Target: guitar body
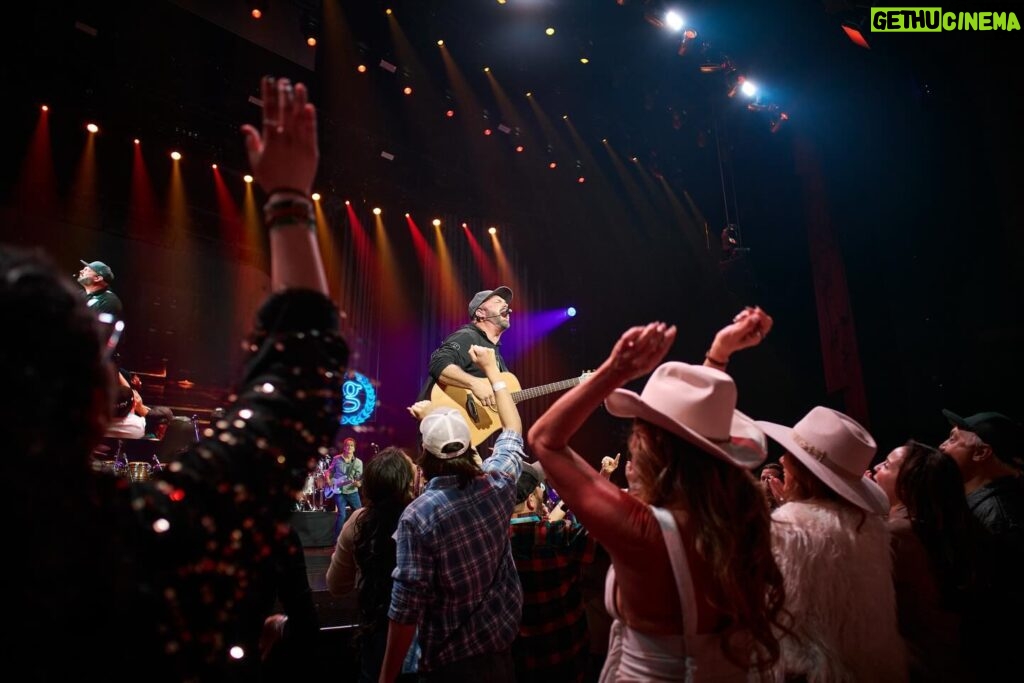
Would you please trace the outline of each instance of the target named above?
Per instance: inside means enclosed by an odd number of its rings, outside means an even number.
[[[502,426],[497,411],[484,407],[474,398],[469,390],[445,385],[438,383],[431,390],[431,410],[441,407],[454,408],[461,412],[470,428],[472,446],[476,447]],[[593,372],[587,371],[578,377],[523,390],[518,379],[510,372],[500,373],[500,379],[506,383],[512,399],[517,404],[525,400],[574,387],[587,379]]]
[[[472,446],[477,446],[502,427],[497,411],[484,406],[473,398],[473,403],[475,407],[476,419],[474,419],[467,407],[468,401],[472,396],[471,392],[467,389],[436,383],[432,389],[430,399],[432,404],[431,409],[442,407],[454,408],[460,411],[468,424],[470,429]],[[509,392],[520,392],[521,386],[517,378],[510,372],[499,373],[502,381],[506,382]]]

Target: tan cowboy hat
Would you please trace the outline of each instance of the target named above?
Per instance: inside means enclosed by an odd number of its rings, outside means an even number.
[[[659,366],[651,375],[641,394],[624,389],[617,389],[605,399],[605,407],[613,416],[642,419],[681,437],[708,453],[739,467],[754,469],[763,462],[767,454],[765,436],[752,419],[735,410],[737,394],[735,385],[730,376],[716,369],[677,362],[668,362]]]
[[[869,512],[885,514],[890,508],[887,496],[879,486],[864,474],[869,467],[877,449],[875,440],[861,425],[843,413],[819,406],[814,408],[792,428],[758,420],[757,425],[771,438],[786,448],[787,452],[799,460],[819,479],[842,497]]]

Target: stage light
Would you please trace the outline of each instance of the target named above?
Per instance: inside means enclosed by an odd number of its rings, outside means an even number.
[[[678,48],[677,53],[680,57],[684,56],[688,50],[690,46],[694,43],[697,36],[697,31],[694,29],[686,29],[683,33],[683,37]]]
[[[556,169],[557,167],[557,162],[552,161],[552,162],[549,163],[549,169]]]
[[[41,106],[41,111],[46,112],[50,111],[48,105],[44,104],[42,105]]]
[[[486,136],[488,136],[492,135],[492,131],[490,128],[486,128],[485,130],[484,128],[483,134]]]
[[[526,97],[532,97],[532,93],[531,91],[527,91],[525,94]]]
[[[773,134],[777,133],[785,121],[789,120],[789,115],[785,112],[781,112],[777,118],[773,118],[770,122],[770,130]]]
[[[376,216],[377,216],[381,215],[382,211],[379,207],[375,207],[372,209],[372,213]]]
[[[740,74],[733,68],[726,76],[726,81],[728,88],[727,96],[731,98],[734,97],[746,80],[744,76]]]
[[[361,73],[365,73],[367,71],[367,67],[365,65],[361,64],[357,66],[357,72]]]
[[[589,62],[590,60],[586,57],[581,57],[580,59],[580,63],[585,65],[590,63]]]
[[[485,66],[483,69],[483,70],[485,73],[489,73],[490,71],[489,67]]]
[[[262,18],[266,8],[266,2],[263,0],[248,0],[247,3],[250,9],[250,16],[256,20]]]
[[[437,41],[437,45],[440,47],[443,47],[444,45],[444,41],[443,39]]]
[[[585,183],[585,177],[583,176],[579,176],[577,180],[578,183],[581,184]]]
[[[218,165],[216,163],[212,163],[211,166],[212,170],[216,170],[218,169]]]
[[[439,227],[442,225],[442,221],[438,218],[436,218],[432,220],[432,225],[435,227]]]
[[[411,213],[406,212],[404,215],[407,219],[411,217],[410,214]]]
[[[604,144],[607,144],[607,140],[606,138],[602,138],[601,142]]]
[[[243,179],[245,183],[250,184],[252,183],[254,179],[252,175],[248,174],[247,174],[243,176]]]
[[[311,13],[304,13],[301,18],[302,32],[308,46],[315,47],[317,43],[319,35],[319,22]]]
[[[577,313],[577,309],[571,306],[566,309],[566,315],[569,317],[575,317]]]
[[[455,114],[454,110],[450,109],[446,111],[446,117],[450,118],[454,117]]]
[[[412,88],[407,86],[403,89],[403,93],[406,95],[411,95],[413,91],[413,89]]]
[[[171,159],[175,161],[179,161],[182,157],[182,155],[177,151],[172,151],[170,155]]]
[[[681,30],[685,24],[684,20],[681,14],[674,10],[669,10],[665,16],[664,23],[667,28],[673,32]]]
[[[86,126],[87,131],[94,134],[99,132],[99,130],[98,126],[94,123],[88,123]]]
[[[136,138],[133,139],[133,144],[138,145],[140,144],[140,139]]]
[[[317,202],[321,200],[321,194],[317,192],[313,192],[315,193],[312,193],[311,198],[313,201]]]
[[[563,115],[562,118],[564,120],[568,120],[568,115],[566,114],[567,115]]]
[[[545,29],[545,32],[547,36],[553,36],[555,33],[555,28],[553,27],[549,27]]]
[[[488,228],[488,233],[491,235],[496,235],[497,231],[496,227],[492,226]]]
[[[497,0],[498,4],[502,5],[506,4],[506,1],[508,0]]]
[[[346,206],[350,206],[351,204],[350,200],[345,200],[344,203]]]
[[[741,92],[748,97],[752,97],[757,94],[758,88],[756,84],[749,80],[744,80],[740,87]]]
[[[385,11],[386,14],[390,16],[391,14],[392,16],[392,9],[388,8]]]
[[[844,20],[842,23],[842,29],[849,39],[855,44],[865,49],[871,49],[869,44],[862,30],[862,23],[851,20]]]
[[[469,225],[465,222],[464,221],[461,225],[462,228],[468,230]]]
[[[520,145],[518,145],[517,147],[516,145],[515,151],[518,153],[522,153],[524,150],[524,146]]]

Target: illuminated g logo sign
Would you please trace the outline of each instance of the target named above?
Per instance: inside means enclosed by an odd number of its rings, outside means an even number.
[[[354,371],[349,371],[341,388],[342,400],[342,413],[341,424],[354,426],[363,424],[371,417],[376,405],[376,390],[368,378],[361,373]]]

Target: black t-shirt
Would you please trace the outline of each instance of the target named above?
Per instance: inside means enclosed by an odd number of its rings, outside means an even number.
[[[509,371],[500,352],[500,343],[492,343],[485,333],[472,323],[463,326],[448,336],[431,355],[429,365],[429,377],[420,394],[419,400],[429,398],[431,390],[445,368],[453,364],[475,377],[485,378],[485,374],[470,358],[468,350],[471,345],[483,346],[494,350],[499,371],[504,372]]]
[[[87,304],[92,310],[98,314],[103,313],[109,313],[116,319],[122,319],[123,308],[122,303],[118,296],[108,288],[88,294],[86,298]]]

